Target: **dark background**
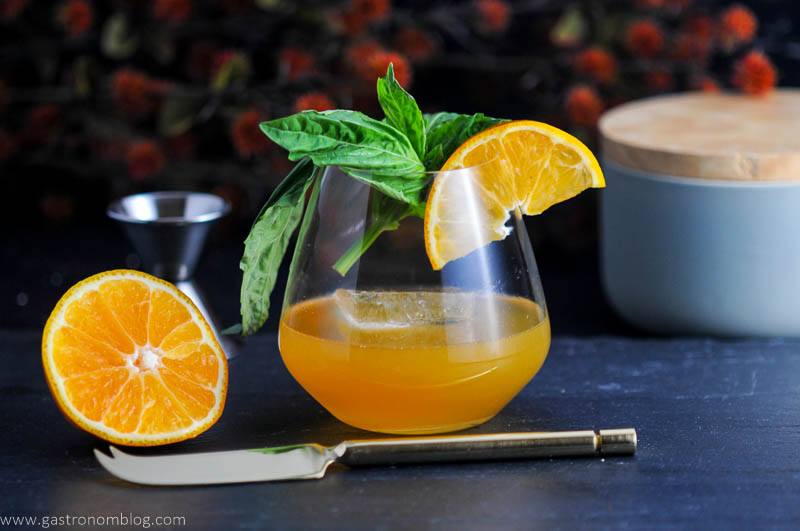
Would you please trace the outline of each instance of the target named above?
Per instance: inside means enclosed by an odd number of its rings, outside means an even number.
[[[285,115],[313,103],[360,109],[377,117],[373,78],[389,58],[402,66],[408,87],[425,111],[483,112],[498,117],[539,119],[564,127],[596,148],[595,121],[600,110],[646,95],[715,86],[736,91],[731,80],[738,61],[752,49],[766,54],[777,68],[780,85],[795,86],[800,80],[799,7],[791,0],[745,2],[759,23],[755,37],[737,40],[726,32],[721,16],[732,3],[691,0],[428,2],[291,2],[287,0],[230,0],[43,2],[0,0],[0,223],[0,326],[40,328],[61,293],[83,277],[110,268],[140,266],[122,233],[103,214],[111,199],[139,191],[174,189],[210,190],[227,198],[235,210],[214,232],[197,277],[226,323],[238,318],[239,259],[245,234],[258,207],[289,168],[284,155],[257,132],[258,120]],[[556,334],[636,333],[618,320],[603,299],[596,259],[595,193],[590,193],[528,221]],[[647,54],[629,42],[630,27],[641,20],[654,21],[664,43],[656,53]],[[604,48],[617,64],[614,76],[578,67],[580,54],[594,45]],[[697,20],[713,24],[707,50],[681,52],[680,43],[698,43]]]

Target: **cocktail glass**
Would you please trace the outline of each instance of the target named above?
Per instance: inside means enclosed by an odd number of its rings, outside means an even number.
[[[344,256],[349,256],[385,206],[386,196],[334,167],[319,169],[292,262],[280,323],[279,347],[284,363],[294,378],[323,406],[341,421],[366,430],[404,435],[455,431],[482,423],[493,417],[523,388],[542,366],[550,345],[550,328],[543,293],[531,245],[521,216],[511,213],[504,234],[487,233],[480,189],[481,166],[448,172],[459,184],[452,200],[474,213],[470,222],[447,230],[477,250],[434,271],[426,255],[422,218],[410,216],[401,221],[396,230],[383,232],[358,260],[354,260],[344,276],[333,267]]]

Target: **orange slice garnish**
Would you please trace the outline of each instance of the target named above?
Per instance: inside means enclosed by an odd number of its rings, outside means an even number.
[[[130,270],[116,270],[97,274],[76,284],[62,297],[49,317],[43,334],[42,355],[47,382],[60,410],[77,426],[103,439],[117,444],[143,446],[171,443],[191,438],[205,431],[217,421],[223,410],[227,388],[227,361],[212,329],[192,302],[173,285],[150,275]]]
[[[492,242],[505,238],[510,230],[506,225],[512,212],[530,215],[539,214],[551,206],[568,199],[591,187],[598,188],[606,185],[598,161],[588,148],[576,138],[556,128],[540,122],[523,120],[507,122],[484,131],[468,139],[450,157],[434,180],[428,196],[424,222],[426,250],[433,268],[439,270],[448,262],[464,256]]]

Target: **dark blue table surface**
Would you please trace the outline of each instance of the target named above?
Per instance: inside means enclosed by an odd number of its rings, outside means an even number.
[[[698,528],[797,528],[800,518],[800,342],[777,340],[739,341],[618,339],[611,337],[583,338],[557,337],[543,370],[497,418],[472,431],[489,432],[634,426],[641,442],[636,457],[541,460],[331,470],[324,480],[189,488],[156,488],[133,485],[109,476],[92,458],[92,449],[102,443],[70,425],[59,413],[46,388],[40,364],[38,332],[0,332],[3,366],[0,372],[0,469],[0,512],[4,515],[103,515],[184,516],[190,528],[407,528],[544,528],[548,529],[689,527]],[[145,452],[177,452],[254,447],[311,441],[326,443],[370,435],[339,423],[307,396],[282,367],[273,335],[250,339],[241,355],[231,363],[229,401],[219,424],[195,440]]]

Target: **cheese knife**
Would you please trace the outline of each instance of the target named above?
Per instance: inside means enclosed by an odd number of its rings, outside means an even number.
[[[110,455],[95,449],[95,457],[108,472],[130,482],[149,485],[204,485],[322,478],[331,464],[338,463],[350,467],[435,462],[472,461],[580,456],[632,455],[636,452],[637,440],[635,429],[629,428],[599,430],[407,437],[343,441],[336,446],[328,447],[314,443],[258,449],[148,456],[132,455],[110,445]]]

